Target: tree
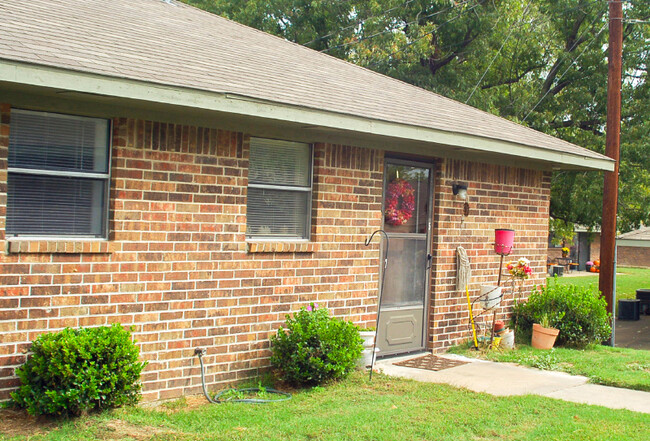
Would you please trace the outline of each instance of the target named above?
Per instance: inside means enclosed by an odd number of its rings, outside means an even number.
[[[549,229],[551,233],[551,243],[556,246],[562,245],[563,246],[572,246],[574,241],[575,233],[575,226],[573,223],[567,222],[557,219],[551,218],[549,221]]]
[[[234,2],[223,0],[186,0],[187,2],[243,23],[474,106],[601,153],[605,143],[607,63],[607,2],[587,0],[253,0]],[[647,80],[650,45],[650,1],[630,0],[625,2],[623,106],[619,204],[619,229],[628,231],[642,224],[650,225],[650,123],[645,119],[650,113],[650,85]],[[554,218],[591,226],[599,225],[602,205],[602,174],[561,171],[553,174],[551,212]]]

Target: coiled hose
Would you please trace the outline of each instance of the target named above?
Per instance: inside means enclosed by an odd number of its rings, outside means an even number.
[[[202,358],[204,352],[200,349],[196,349],[195,353],[199,359],[201,370],[201,379],[203,392],[206,398],[210,403],[217,404],[228,402],[239,402],[259,404],[263,404],[273,402],[286,401],[292,398],[291,394],[271,388],[244,388],[238,389],[232,388],[224,390],[211,397],[207,390],[205,380],[204,365]],[[240,392],[249,393],[260,392],[282,396],[281,398],[273,399],[251,398],[237,398],[233,397],[224,399],[220,397],[230,392]]]

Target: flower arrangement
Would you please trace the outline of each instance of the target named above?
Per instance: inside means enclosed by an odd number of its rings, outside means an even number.
[[[511,276],[516,279],[527,279],[532,273],[532,269],[530,266],[530,261],[526,258],[521,257],[518,261],[514,262],[510,262],[507,264],[507,268]]]
[[[390,225],[398,226],[407,222],[412,216],[415,206],[415,190],[409,182],[399,178],[392,181],[388,186],[386,193],[386,199],[385,220]]]
[[[566,247],[563,247],[561,251],[563,256],[567,257],[570,252],[570,248]]]

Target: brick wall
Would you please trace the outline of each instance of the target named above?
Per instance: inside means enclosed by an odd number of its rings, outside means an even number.
[[[269,365],[269,334],[277,329],[286,314],[314,301],[328,307],[336,314],[365,326],[374,325],[378,275],[378,245],[364,247],[364,240],[382,224],[381,200],[384,156],[382,151],[321,143],[314,144],[314,170],[312,240],[308,243],[245,242],[246,198],[249,143],[247,135],[228,131],[120,118],[114,120],[109,241],[6,241],[4,233],[10,107],[0,105],[0,239],[7,252],[0,255],[0,399],[5,399],[16,384],[14,369],[24,361],[30,342],[40,333],[65,327],[92,326],[117,322],[132,326],[143,356],[149,363],[143,376],[145,399],[171,398],[200,391],[199,369],[193,348],[205,347],[208,384],[239,380],[254,376]],[[493,228],[502,227],[517,229],[513,257],[526,256],[532,260],[536,276],[525,283],[524,294],[532,284],[542,282],[545,268],[550,175],[542,172],[459,161],[438,160],[436,167],[429,347],[438,351],[467,337],[467,309],[464,293],[455,291],[455,246],[462,245],[468,250],[473,272],[471,296],[476,297],[479,283],[497,281],[498,257],[492,252]],[[461,203],[450,193],[453,182],[468,183],[470,215],[463,219]]]
[[[429,345],[432,350],[440,350],[470,337],[466,293],[455,290],[456,266],[456,249],[459,245],[465,248],[471,263],[472,275],[470,286],[471,299],[478,297],[480,284],[497,284],[500,257],[495,254],[493,248],[495,227],[515,229],[514,249],[512,255],[504,259],[504,274],[506,262],[523,257],[529,258],[535,275],[522,283],[521,297],[525,298],[533,285],[545,283],[550,187],[550,173],[504,166],[473,163],[466,161],[446,160],[440,162],[435,181],[436,195],[433,226],[433,251],[434,259],[430,313]],[[518,286],[513,293],[508,277],[504,275],[502,284],[506,286],[504,300],[501,307],[497,309],[498,319],[506,318],[507,307],[511,305],[515,295],[520,296]],[[463,217],[463,202],[452,194],[452,183],[467,183],[470,209],[469,216]],[[480,316],[479,325],[483,330],[492,319],[492,313]]]
[[[552,261],[558,258],[562,258],[562,248],[560,247],[555,247],[551,248],[548,248],[548,256]]]
[[[622,266],[639,267],[650,268],[650,247],[635,247],[619,246],[617,252],[617,265]]]
[[[593,235],[593,239],[590,244],[590,256],[589,260],[593,261],[601,259],[600,258],[600,250],[601,246],[600,234],[598,233]]]
[[[375,315],[378,267],[377,246],[364,247],[364,239],[381,224],[381,193],[383,161],[382,153],[337,145],[315,144],[312,242],[308,244],[268,243],[245,243],[248,137],[240,133],[129,119],[114,119],[113,136],[109,242],[38,241],[2,243],[11,253],[0,255],[0,399],[6,399],[16,382],[12,371],[24,361],[29,342],[42,332],[67,327],[103,325],[116,322],[133,326],[143,358],[149,362],[143,376],[145,399],[169,398],[200,391],[199,367],[193,353],[198,346],[207,348],[207,383],[232,381],[254,376],[269,364],[269,336],[284,319],[285,314],[314,301],[359,324],[370,325]],[[10,107],[2,105],[0,135],[0,234],[4,234]]]
[[[639,267],[650,268],[650,248],[646,247],[633,247],[619,246],[617,250],[617,265],[622,266]],[[600,249],[601,239],[600,234],[594,234],[591,244],[591,260],[600,259]]]

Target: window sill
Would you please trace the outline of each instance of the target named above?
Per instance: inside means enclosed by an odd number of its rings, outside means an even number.
[[[6,252],[10,254],[15,253],[44,254],[105,254],[112,253],[114,248],[112,243],[104,239],[76,239],[72,238],[68,239],[26,238],[7,238]]]
[[[247,253],[312,253],[316,251],[316,244],[313,242],[308,242],[302,241],[298,242],[288,241],[258,241],[252,240],[247,242]]]

